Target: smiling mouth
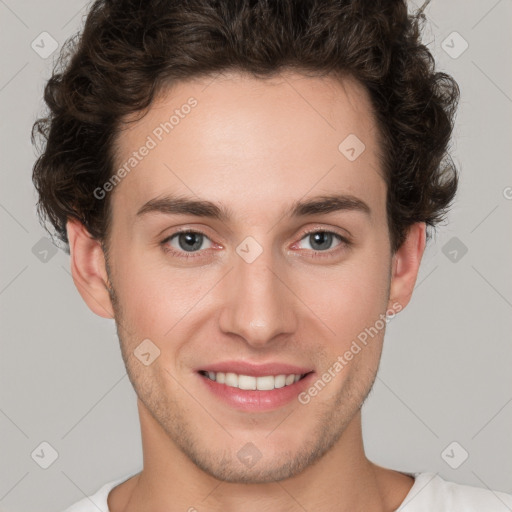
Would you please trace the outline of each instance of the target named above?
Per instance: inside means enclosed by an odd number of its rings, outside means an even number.
[[[288,374],[257,376],[259,377],[227,372],[216,372],[200,370],[199,374],[206,378],[229,387],[238,388],[242,390],[255,390],[268,391],[285,387],[290,386],[307,376],[310,372],[303,374]]]

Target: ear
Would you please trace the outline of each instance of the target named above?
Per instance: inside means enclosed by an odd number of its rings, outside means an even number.
[[[419,222],[411,225],[408,230],[406,238],[403,243],[393,256],[392,261],[392,272],[390,286],[390,292],[388,305],[391,309],[393,303],[398,302],[404,308],[410,301],[418,274],[419,268],[426,244],[426,226],[425,222]]]
[[[99,241],[93,238],[81,222],[75,219],[69,219],[66,225],[70,251],[71,263],[71,272],[74,283],[83,299],[91,310],[98,315],[105,318],[115,318],[108,287],[108,278],[103,250]]]

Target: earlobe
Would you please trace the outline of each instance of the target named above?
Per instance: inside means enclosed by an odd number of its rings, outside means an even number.
[[[402,245],[393,256],[392,261],[392,272],[388,307],[392,307],[393,303],[399,303],[402,309],[409,303],[415,285],[426,243],[426,225],[423,221],[411,225],[408,230],[406,238]]]
[[[81,222],[75,219],[69,219],[66,225],[70,251],[70,258],[71,272],[74,283],[83,299],[92,311],[103,318],[115,318],[108,288],[108,278],[103,250],[99,241],[93,238]]]

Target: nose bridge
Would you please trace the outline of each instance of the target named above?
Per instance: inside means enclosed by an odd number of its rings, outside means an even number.
[[[295,325],[295,311],[293,305],[293,295],[284,283],[286,279],[281,266],[271,248],[264,247],[249,237],[237,247],[236,252],[233,256],[234,268],[228,275],[223,292],[226,298],[222,304],[223,311],[220,318],[222,331],[241,335],[249,345],[262,346],[270,342],[280,334],[293,332]]]

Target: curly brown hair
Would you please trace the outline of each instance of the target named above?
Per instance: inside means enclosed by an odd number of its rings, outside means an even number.
[[[43,150],[33,167],[33,182],[39,194],[37,211],[44,225],[49,220],[69,253],[65,221],[70,217],[80,220],[92,236],[103,243],[109,238],[110,198],[98,199],[93,191],[110,179],[114,170],[114,142],[129,113],[140,119],[162,88],[177,81],[210,75],[227,70],[247,72],[256,78],[270,77],[284,70],[336,76],[352,75],[368,90],[376,115],[383,157],[382,168],[387,184],[387,215],[392,251],[396,251],[403,243],[408,227],[415,222],[425,222],[430,229],[443,220],[457,189],[458,173],[448,151],[459,94],[458,85],[450,75],[435,71],[434,57],[420,40],[425,8],[429,0],[413,14],[408,13],[406,0],[147,0],[97,0],[90,8],[83,31],[67,41],[45,89],[44,98],[50,112],[33,124],[32,141],[42,140]]]

